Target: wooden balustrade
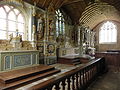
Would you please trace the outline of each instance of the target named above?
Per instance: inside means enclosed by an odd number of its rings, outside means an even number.
[[[42,83],[40,83],[36,85],[29,88],[27,89],[30,90],[85,90],[92,81],[106,69],[104,69],[105,65],[105,60],[104,58],[100,58],[98,59],[97,59],[93,61],[91,61],[83,66],[84,67],[78,67],[72,70],[58,76],[54,77],[49,80],[46,81]]]

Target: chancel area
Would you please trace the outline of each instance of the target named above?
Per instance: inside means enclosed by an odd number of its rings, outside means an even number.
[[[0,90],[120,90],[120,85],[119,87],[120,79],[120,59],[119,61],[120,55],[120,9],[119,0],[0,0]]]

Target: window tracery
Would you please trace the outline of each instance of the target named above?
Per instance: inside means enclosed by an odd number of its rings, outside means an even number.
[[[65,31],[65,22],[63,14],[61,13],[59,9],[56,11],[56,33],[57,37],[60,35],[64,35]]]
[[[13,37],[15,34],[17,29],[18,29],[18,33],[22,35],[23,41],[24,39],[25,25],[24,17],[21,11],[14,7],[9,5],[2,5],[1,7],[0,5],[0,10],[1,14],[0,15],[0,39],[9,39],[9,35],[13,33]]]
[[[102,25],[99,32],[99,43],[113,43],[117,42],[117,28],[115,24],[109,21],[108,21]]]

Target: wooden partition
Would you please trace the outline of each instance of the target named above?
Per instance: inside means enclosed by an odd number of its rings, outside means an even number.
[[[85,90],[90,83],[99,75],[102,74],[105,69],[105,60],[104,58],[100,58],[92,61],[91,61],[83,66],[84,67],[78,67],[72,70],[62,74],[58,76],[54,77],[49,80],[45,81],[46,82],[40,83],[27,89],[30,90]]]
[[[95,57],[100,58],[101,57],[105,57],[106,63],[108,67],[110,70],[120,72],[120,53],[118,52],[111,51],[109,52],[99,52],[95,53]]]

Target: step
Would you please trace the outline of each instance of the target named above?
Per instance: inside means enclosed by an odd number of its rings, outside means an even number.
[[[44,78],[52,75],[60,72],[60,70],[56,70],[56,69],[42,74],[38,74],[38,75],[27,78],[11,83],[7,84],[6,85],[3,89],[10,89],[10,90],[14,88],[18,88],[18,87],[26,85],[35,81],[37,81]]]
[[[21,79],[27,78],[33,76],[33,75],[42,73],[46,72],[50,70],[54,70],[55,68],[50,66],[40,65],[38,66],[30,67],[16,70],[5,72],[0,73],[0,82],[6,84],[17,81]]]
[[[73,63],[73,65],[77,65],[82,63],[80,62],[77,62]]]
[[[80,59],[75,59],[73,60],[71,61],[73,62],[80,62]]]

